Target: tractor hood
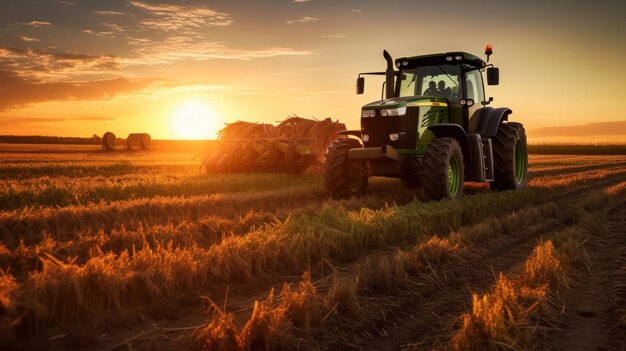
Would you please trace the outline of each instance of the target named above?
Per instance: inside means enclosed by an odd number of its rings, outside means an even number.
[[[376,101],[370,103],[366,105],[364,105],[362,109],[373,109],[409,107],[416,106],[447,106],[448,101],[444,98],[438,97],[420,97],[410,96],[408,97],[400,97]]]

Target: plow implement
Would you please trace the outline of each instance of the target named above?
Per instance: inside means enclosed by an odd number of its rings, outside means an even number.
[[[297,117],[290,117],[276,126],[269,124],[240,121],[228,124],[218,134],[217,144],[213,150],[204,153],[200,170],[209,173],[281,172],[296,174],[304,172],[310,167],[317,164],[321,164],[326,148],[330,142],[338,137],[337,133],[346,129],[344,124],[332,121],[329,117],[323,120],[316,120]]]

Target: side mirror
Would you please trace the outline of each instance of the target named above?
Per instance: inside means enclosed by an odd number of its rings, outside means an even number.
[[[491,67],[487,68],[487,79],[488,85],[498,85],[499,83],[499,68],[494,67]]]
[[[363,94],[364,90],[365,77],[358,77],[356,83],[356,93],[359,94]]]

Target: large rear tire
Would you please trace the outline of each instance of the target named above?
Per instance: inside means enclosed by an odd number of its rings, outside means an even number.
[[[423,167],[421,175],[421,184],[423,184],[425,194],[428,200],[459,199],[462,197],[464,185],[464,166],[462,150],[460,145],[456,139],[450,138],[443,138],[439,139],[432,139],[426,151],[423,162]]]
[[[325,156],[324,165],[324,184],[326,189],[330,196],[336,199],[345,198],[356,195],[361,195],[366,192],[368,179],[364,171],[364,166],[362,162],[348,160],[348,153],[349,149],[362,147],[358,141],[351,139],[339,139],[332,142],[328,148]]]
[[[518,123],[503,123],[499,126],[497,134],[493,141],[494,173],[494,181],[490,183],[491,189],[496,191],[515,190],[524,188],[527,181],[528,162],[527,141],[525,130],[522,124]]]

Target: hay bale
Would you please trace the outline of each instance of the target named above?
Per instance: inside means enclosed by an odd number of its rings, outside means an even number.
[[[115,149],[115,145],[116,137],[112,132],[107,132],[103,135],[102,140],[102,148],[105,150],[111,151]]]
[[[149,150],[151,141],[150,135],[146,133],[130,133],[127,138],[127,149],[134,151],[145,150]]]
[[[151,136],[147,133],[143,133],[141,140],[141,144],[143,149],[145,150],[149,150],[150,149],[151,141]]]

